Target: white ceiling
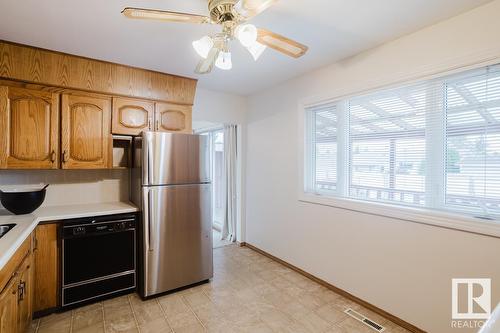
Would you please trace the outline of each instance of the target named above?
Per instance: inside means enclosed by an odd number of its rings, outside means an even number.
[[[80,55],[199,79],[199,86],[210,89],[245,95],[250,94],[293,77],[336,61],[468,10],[488,2],[489,0],[283,0],[252,20],[255,25],[269,29],[308,45],[311,50],[301,59],[293,59],[268,49],[256,63],[236,41],[232,43],[233,71],[216,70],[210,74],[198,77],[193,71],[199,59],[191,46],[191,42],[212,31],[217,31],[217,26],[133,20],[127,19],[120,14],[123,7],[130,6],[208,14],[206,0],[44,0],[1,0],[0,5],[0,39],[7,40]]]

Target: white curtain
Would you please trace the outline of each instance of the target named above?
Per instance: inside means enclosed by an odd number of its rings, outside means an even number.
[[[237,129],[236,125],[224,125],[224,174],[225,197],[224,204],[224,218],[222,228],[222,238],[232,242],[236,242],[236,231],[237,209],[237,178],[236,174],[237,166],[236,168],[237,158]]]

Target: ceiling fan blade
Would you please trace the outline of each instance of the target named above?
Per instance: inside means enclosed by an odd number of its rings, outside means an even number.
[[[216,61],[219,55],[220,51],[217,47],[213,47],[209,52],[206,58],[201,60],[198,64],[195,70],[196,74],[206,74],[211,72]]]
[[[303,56],[307,51],[308,47],[304,45],[285,37],[267,30],[263,29],[258,29],[258,34],[257,41],[260,43],[265,45],[289,56],[296,58]]]
[[[167,11],[138,8],[127,7],[122,10],[122,12],[126,17],[136,19],[144,19],[159,20],[173,22],[195,23],[200,24],[206,23],[210,23],[210,18],[205,16],[192,14]]]
[[[279,0],[240,0],[236,5],[237,12],[246,18],[250,18],[257,15],[276,3]]]

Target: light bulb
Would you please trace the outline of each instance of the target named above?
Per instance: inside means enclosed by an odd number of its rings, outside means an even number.
[[[250,24],[245,24],[247,25],[241,25],[237,27],[235,32],[236,36],[240,42],[243,46],[247,47],[251,45],[256,41],[257,37],[257,29],[254,25]]]
[[[247,49],[251,54],[255,62],[256,61],[257,61],[262,54],[266,48],[266,46],[256,41],[255,42],[248,46]]]
[[[202,58],[206,59],[208,55],[208,54],[214,45],[213,39],[208,36],[205,36],[200,39],[193,42],[192,41],[192,45],[195,50]]]
[[[231,53],[222,51],[223,52],[220,52],[218,57],[215,63],[215,66],[223,70],[229,70],[232,68]]]

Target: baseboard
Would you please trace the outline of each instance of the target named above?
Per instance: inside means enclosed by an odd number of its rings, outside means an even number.
[[[235,242],[239,245],[237,246],[243,247],[247,246],[247,243],[245,242]],[[249,248],[251,248],[250,246]]]
[[[386,318],[396,324],[412,332],[417,333],[426,333],[425,331],[393,315],[361,299],[319,278],[287,262],[273,255],[250,244],[245,242],[242,242],[238,245],[247,247],[295,271],[304,276],[337,293]]]

